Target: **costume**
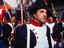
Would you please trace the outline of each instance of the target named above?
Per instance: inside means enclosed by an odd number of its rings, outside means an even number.
[[[3,34],[3,28],[1,24],[0,25],[0,48],[3,48],[4,46],[3,36],[2,32]]]
[[[47,26],[45,25],[44,24],[41,28],[38,23],[33,20],[32,19],[28,25],[30,26],[30,48],[37,48],[35,47],[42,48],[40,47],[44,48],[48,48],[49,46],[48,38],[50,37],[49,32],[50,34],[49,28],[47,31]],[[23,25],[19,26],[16,30],[16,37],[15,35],[16,39],[16,43],[15,48],[26,48],[26,42],[27,38],[26,40],[27,36],[26,34],[27,34],[26,24]]]
[[[54,48],[54,45],[57,44],[57,43],[58,42],[54,41],[53,37],[52,39],[53,29],[55,25],[55,23],[53,21],[52,23],[46,22],[46,24],[50,29],[50,34],[51,38],[52,46]]]
[[[64,44],[64,21],[63,20],[59,20],[61,21],[58,23],[60,33],[62,36],[61,37],[63,41]]]
[[[6,45],[6,48],[9,46],[8,39],[10,37],[12,29],[11,26],[6,23],[6,25],[4,22],[3,27],[3,35],[4,41]]]
[[[10,33],[12,30],[12,29],[8,24],[2,23],[3,25],[0,24],[0,48],[7,48],[8,44],[8,40],[7,40],[10,35]]]

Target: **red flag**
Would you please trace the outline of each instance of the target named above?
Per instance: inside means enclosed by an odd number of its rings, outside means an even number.
[[[5,10],[0,9],[0,20],[3,21],[4,17],[4,13],[7,11]]]
[[[8,9],[12,7],[10,6],[5,2],[4,2],[7,8]],[[5,6],[4,5],[0,5],[0,9],[5,9]]]
[[[16,0],[11,0],[13,1],[9,0],[3,0],[5,1],[1,0],[0,1],[0,9],[6,9],[7,8],[7,9],[19,7],[18,6],[16,2]],[[5,4],[5,5],[4,6],[4,4]],[[6,8],[5,7],[6,5]]]

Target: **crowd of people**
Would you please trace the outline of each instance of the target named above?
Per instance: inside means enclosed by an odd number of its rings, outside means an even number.
[[[48,6],[44,0],[37,0],[34,2],[26,2],[23,6],[23,16],[24,22],[23,20],[24,24],[21,24],[21,12],[22,11],[18,10],[13,9],[15,10],[9,10],[11,15],[11,19],[9,16],[7,13],[7,12],[3,14],[4,16],[4,21],[0,19],[0,48],[28,48],[27,45],[28,43],[29,47],[30,48],[64,48],[64,12],[62,18],[58,17],[55,17],[50,10],[48,10],[47,6]],[[29,38],[29,42],[28,40]]]

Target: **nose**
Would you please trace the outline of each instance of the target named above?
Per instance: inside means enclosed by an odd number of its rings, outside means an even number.
[[[44,13],[44,17],[47,17],[47,13],[45,11]]]

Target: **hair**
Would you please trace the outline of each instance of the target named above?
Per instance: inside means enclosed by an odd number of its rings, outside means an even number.
[[[4,17],[5,16],[7,20],[10,20],[10,18],[8,14],[9,13],[4,13]]]

